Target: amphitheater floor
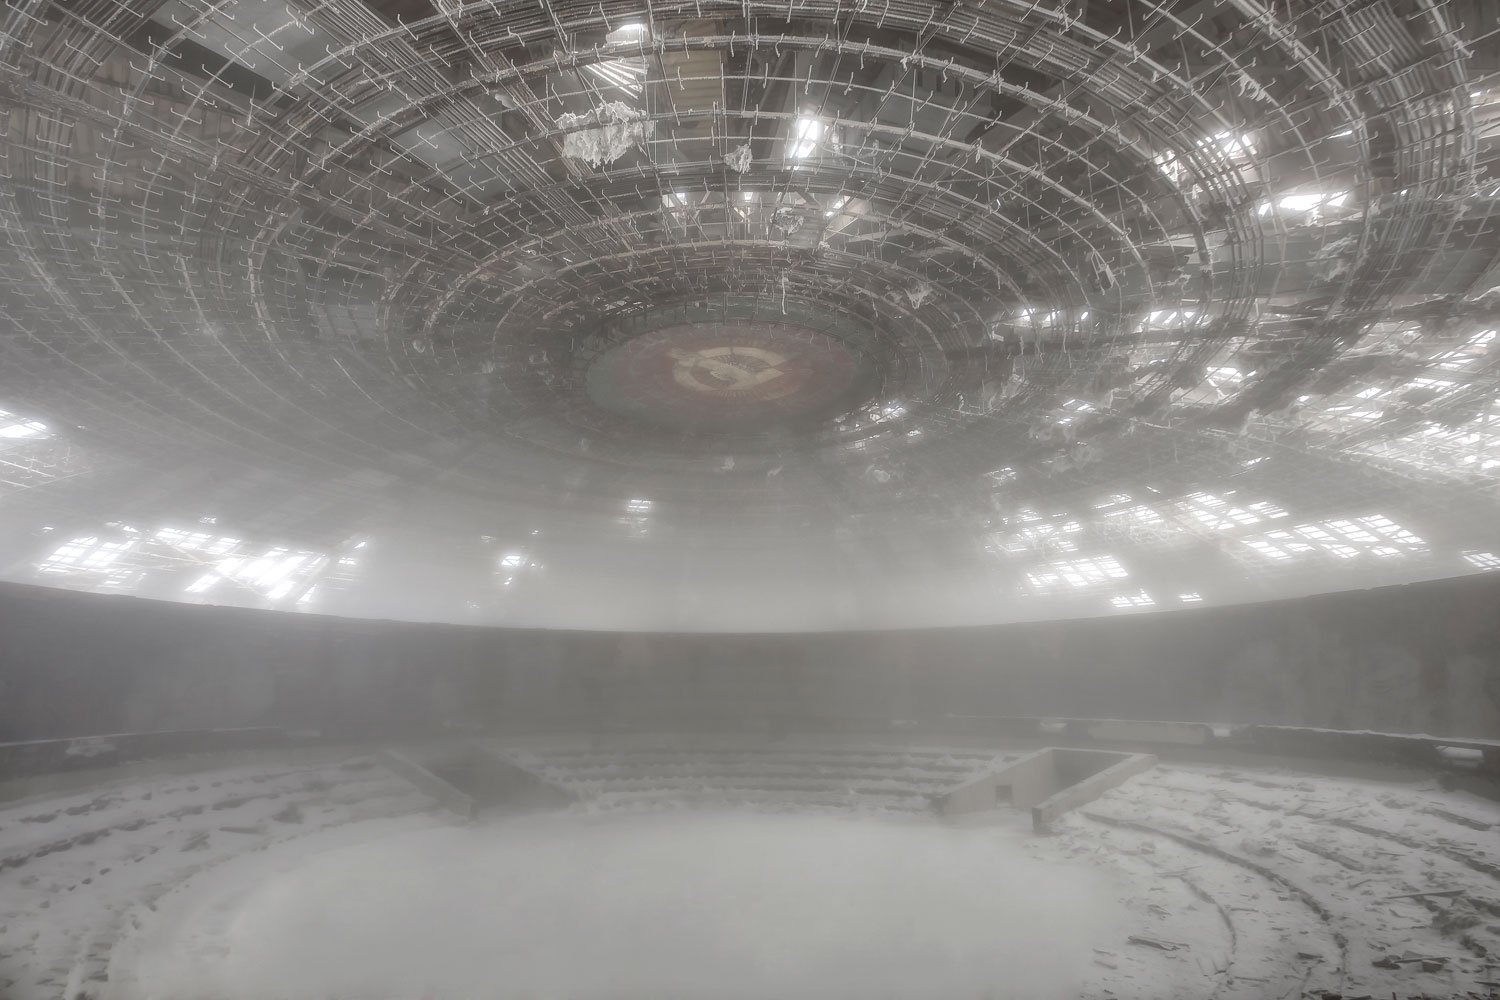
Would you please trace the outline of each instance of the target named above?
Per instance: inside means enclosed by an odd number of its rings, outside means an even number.
[[[971,754],[874,747],[832,760],[826,748],[783,746],[775,752],[571,752],[535,764],[596,794],[565,813],[484,817],[477,825],[453,827],[408,786],[361,758],[254,764],[115,780],[0,805],[0,995],[9,1000],[475,1000],[532,997],[1114,997],[1489,996],[1500,976],[1500,806],[1415,777],[1335,778],[1282,769],[1165,764],[1061,820],[1052,836],[1032,836],[1019,815],[1000,811],[959,827],[893,808],[901,789],[973,762]],[[687,789],[722,792],[736,782],[792,789],[786,808],[731,808],[733,793],[699,809],[669,807]]]

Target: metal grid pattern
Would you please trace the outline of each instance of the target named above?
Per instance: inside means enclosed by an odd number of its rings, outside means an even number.
[[[817,585],[855,595],[818,604],[861,623],[893,624],[872,573],[967,596],[904,624],[1097,613],[1268,596],[1490,569],[1500,477],[1499,243],[1500,25],[1484,0],[985,0],[575,0],[13,0],[0,14],[0,420],[46,428],[0,439],[6,575],[70,586],[105,586],[58,554],[62,542],[110,546],[111,588],[195,601],[203,573],[153,543],[213,515],[254,553],[306,553],[295,587],[247,585],[231,565],[216,571],[243,603],[369,613],[405,581],[424,580],[422,616],[590,625],[587,608],[556,617],[569,580],[645,582],[653,572],[737,594],[815,564]],[[808,426],[674,430],[598,407],[584,390],[594,361],[622,342],[686,322],[706,328],[787,322],[837,341],[875,372],[835,415]],[[678,585],[657,584],[637,626],[694,627]],[[373,545],[358,574],[335,570],[355,538]]]

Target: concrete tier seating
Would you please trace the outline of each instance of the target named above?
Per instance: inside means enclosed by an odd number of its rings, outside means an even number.
[[[593,749],[581,746],[505,750],[510,761],[585,800],[590,809],[627,809],[715,803],[780,808],[910,812],[931,812],[936,797],[1007,760],[1006,755],[968,749],[759,745],[671,745],[662,744]]]

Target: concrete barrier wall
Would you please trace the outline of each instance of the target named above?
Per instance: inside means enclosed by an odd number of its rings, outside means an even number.
[[[939,803],[939,811],[946,816],[991,810],[1003,805],[1025,808],[1044,799],[1054,791],[1056,778],[1051,748],[1046,748],[1024,756],[991,773],[972,779],[947,793]]]
[[[1107,791],[1118,786],[1133,776],[1153,767],[1158,759],[1151,754],[1128,754],[1113,764],[1064,788],[1032,807],[1033,830],[1044,831],[1055,819],[1068,811],[1092,801]]]
[[[538,808],[562,807],[578,800],[577,795],[550,782],[515,764],[496,748],[476,742],[469,749],[476,788],[486,802]]]
[[[1213,733],[1211,726],[1197,723],[1115,720],[1079,721],[1078,725],[1091,740],[1108,742],[1204,745],[1212,741]]]
[[[1247,727],[1242,735],[1247,738],[1249,747],[1264,752],[1296,756],[1355,759],[1383,761],[1421,767],[1444,767],[1442,748],[1470,750],[1478,754],[1482,771],[1500,775],[1500,741],[1310,728],[1257,725]]]
[[[1034,829],[1042,830],[1059,815],[1087,802],[1157,763],[1154,755],[1087,749],[1048,747],[1022,757],[990,773],[971,780],[948,792],[938,803],[939,813],[952,816],[987,811],[1004,807],[1031,809]]]
[[[475,799],[423,765],[401,754],[387,750],[376,755],[378,761],[390,770],[409,781],[421,791],[435,799],[440,805],[456,816],[466,821],[473,819],[476,814],[476,804]]]

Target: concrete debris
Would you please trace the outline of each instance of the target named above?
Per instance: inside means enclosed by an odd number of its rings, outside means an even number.
[[[1460,895],[1465,891],[1461,889],[1444,889],[1442,890],[1433,890],[1400,894],[1382,897],[1382,900],[1388,900],[1429,897],[1455,897]]]
[[[563,145],[563,155],[585,162],[595,168],[617,161],[633,147],[641,145],[654,134],[655,124],[646,114],[622,102],[607,102],[592,111],[582,114],[565,113],[556,120],[557,127],[567,130]]]
[[[1188,945],[1179,942],[1165,941],[1138,935],[1132,935],[1127,938],[1127,943],[1150,947],[1167,952],[1188,949]]]
[[[753,161],[753,157],[750,144],[748,142],[739,146],[724,156],[723,161],[728,168],[738,173],[744,174],[750,167]]]
[[[1408,951],[1399,956],[1388,955],[1371,963],[1376,967],[1387,969],[1399,969],[1409,965],[1419,965],[1423,971],[1436,972],[1444,969],[1448,961],[1447,957],[1417,955]]]
[[[1325,244],[1314,254],[1312,261],[1314,278],[1320,282],[1330,282],[1349,272],[1353,268],[1354,257],[1358,250],[1359,240],[1354,236],[1348,236]]]

